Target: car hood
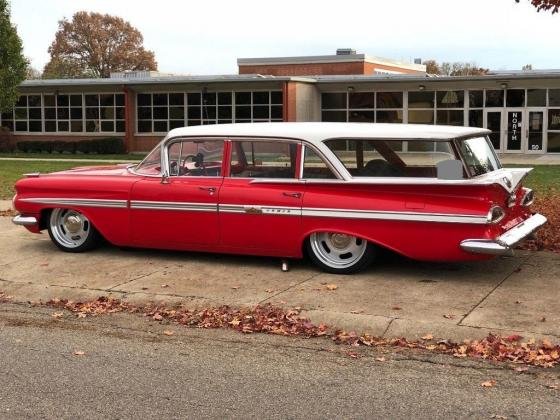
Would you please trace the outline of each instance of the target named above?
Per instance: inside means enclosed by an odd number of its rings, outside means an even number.
[[[111,165],[95,166],[87,166],[77,167],[70,169],[62,171],[51,173],[54,175],[88,175],[111,176],[125,175],[129,174],[127,168],[134,164],[128,163]]]

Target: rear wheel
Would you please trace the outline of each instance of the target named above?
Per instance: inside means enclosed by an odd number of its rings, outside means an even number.
[[[51,239],[57,247],[66,252],[82,252],[92,249],[98,245],[101,238],[98,232],[85,215],[75,210],[58,208],[53,210],[50,215],[48,221],[48,231]]]
[[[327,272],[337,274],[348,274],[357,272],[362,270],[369,266],[375,258],[376,254],[376,250],[374,246],[364,239],[353,236],[340,233],[326,232],[318,232],[310,235],[307,245],[307,249],[311,259],[318,267]]]

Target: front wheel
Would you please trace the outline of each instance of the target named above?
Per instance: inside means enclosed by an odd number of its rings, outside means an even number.
[[[310,235],[306,245],[310,257],[316,266],[327,272],[337,274],[351,274],[362,270],[369,266],[375,258],[376,254],[376,250],[374,246],[364,239],[353,236],[340,233],[326,232],[318,232]]]
[[[57,247],[66,252],[83,252],[95,248],[99,243],[101,238],[98,232],[85,215],[75,210],[58,208],[53,210],[50,215],[48,222],[48,231],[51,239]]]

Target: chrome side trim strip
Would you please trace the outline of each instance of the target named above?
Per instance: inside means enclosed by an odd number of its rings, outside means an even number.
[[[458,223],[481,224],[487,224],[486,215],[468,215],[452,214],[430,213],[408,212],[379,211],[361,210],[329,209],[313,208],[302,208],[302,216],[342,218],[361,219],[386,220],[413,221],[440,222],[445,223]]]
[[[252,204],[248,205],[228,204],[219,204],[219,212],[228,213],[251,214],[279,215],[290,216],[301,216],[301,207],[295,207],[272,206]]]
[[[22,198],[21,201],[40,204],[68,206],[98,207],[123,208],[127,208],[128,204],[127,200],[94,199],[61,198]]]
[[[148,201],[131,201],[130,209],[158,210],[192,211],[213,212],[218,212],[218,204],[204,203],[176,202]]]

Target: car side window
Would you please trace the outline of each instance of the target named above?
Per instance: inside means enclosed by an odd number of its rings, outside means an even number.
[[[304,158],[303,171],[302,178],[307,179],[337,179],[333,172],[320,156],[312,149],[306,146],[304,150]]]
[[[277,141],[232,141],[231,172],[231,177],[260,178],[295,178],[297,144],[293,143]]]
[[[170,176],[221,176],[221,172],[223,156],[224,144],[223,140],[182,140],[172,143],[169,147],[168,151],[169,161],[169,172]]]

